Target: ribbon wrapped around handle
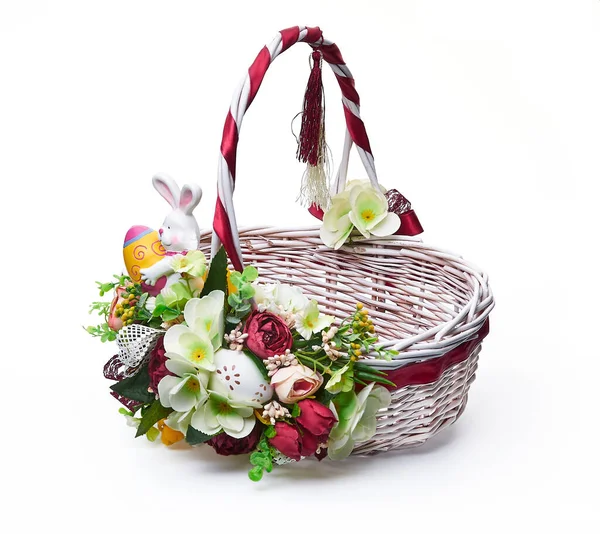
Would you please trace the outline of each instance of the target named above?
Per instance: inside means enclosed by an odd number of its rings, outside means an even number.
[[[212,254],[214,255],[222,243],[235,269],[241,271],[243,264],[233,201],[236,175],[236,157],[239,134],[244,114],[253,101],[268,69],[277,56],[298,42],[304,42],[320,52],[324,61],[330,65],[340,86],[347,130],[347,141],[345,147],[349,150],[352,142],[356,147],[371,183],[377,187],[378,183],[373,157],[365,126],[360,116],[360,99],[355,87],[354,78],[345,63],[338,47],[331,41],[325,40],[319,27],[301,27],[297,26],[280,31],[272,42],[261,50],[234,94],[229,112],[225,121],[218,170],[217,198],[213,224]],[[339,174],[336,186],[341,186]],[[344,172],[341,181],[346,181]]]

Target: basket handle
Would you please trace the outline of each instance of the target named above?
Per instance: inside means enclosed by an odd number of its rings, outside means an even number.
[[[354,86],[354,80],[341,55],[339,48],[332,42],[323,38],[321,30],[317,27],[310,28],[302,26],[290,28],[280,31],[273,41],[261,50],[245,76],[234,93],[229,113],[225,121],[218,169],[217,198],[213,223],[212,256],[216,253],[222,243],[235,269],[241,271],[243,267],[242,256],[233,202],[233,192],[235,187],[236,165],[236,156],[239,133],[244,115],[254,99],[269,67],[276,57],[298,42],[305,42],[313,48],[321,51],[324,59],[331,67],[340,85],[347,129],[343,160],[334,185],[334,190],[340,190],[345,182],[347,169],[347,158],[353,142],[355,144],[370,181],[374,186],[378,185],[373,156],[364,124],[359,113],[360,100]]]

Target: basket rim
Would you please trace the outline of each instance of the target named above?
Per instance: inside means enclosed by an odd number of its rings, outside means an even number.
[[[293,227],[280,227],[268,225],[255,225],[239,227],[240,243],[250,251],[244,254],[251,264],[254,251],[263,255],[273,246],[285,246],[289,241],[298,240],[304,249],[308,246],[314,247],[313,252],[331,254],[374,255],[393,258],[400,254],[405,258],[430,261],[434,258],[434,263],[448,265],[448,272],[461,271],[467,275],[473,289],[471,297],[451,319],[428,328],[417,334],[400,339],[378,343],[381,347],[398,350],[399,354],[390,361],[375,358],[374,352],[361,361],[377,369],[386,370],[396,369],[406,365],[439,357],[476,335],[485,322],[494,307],[494,298],[489,286],[488,277],[481,269],[454,252],[426,243],[419,237],[394,235],[386,237],[366,240],[359,239],[346,243],[336,252],[322,243],[319,233],[320,225],[309,225]],[[205,243],[212,235],[212,230],[205,229],[200,231],[200,248],[210,253],[210,245]],[[252,241],[265,241],[259,245]],[[388,250],[380,248],[393,246]]]

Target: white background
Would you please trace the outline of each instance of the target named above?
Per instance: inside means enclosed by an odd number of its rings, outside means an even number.
[[[0,2],[0,150],[2,234],[2,434],[3,525],[7,531],[204,532],[234,529],[240,532],[308,532],[385,529],[390,532],[540,532],[553,525],[575,532],[596,532],[598,487],[598,272],[597,253],[600,126],[600,3],[596,0],[508,0],[284,1],[164,2],[151,1],[39,2]],[[425,240],[459,252],[489,271],[497,303],[468,408],[460,422],[420,450],[334,464],[309,462],[275,472],[257,486],[246,479],[246,459],[221,459],[208,450],[169,449],[132,438],[100,372],[113,349],[88,337],[80,327],[91,322],[86,305],[96,297],[93,280],[105,280],[121,268],[121,243],[125,230],[134,223],[158,227],[168,207],[149,185],[155,171],[169,172],[176,180],[200,182],[206,193],[197,214],[203,228],[211,224],[220,136],[231,92],[262,46],[280,29],[298,24],[319,25],[339,46],[356,80],[382,184],[400,189],[413,203],[426,229]],[[237,205],[240,224],[312,224],[313,219],[294,203],[303,167],[295,161],[290,121],[300,108],[308,73],[308,46],[296,46],[275,62],[246,118],[240,141]],[[343,117],[333,76],[326,72],[328,139],[337,162],[342,144]],[[350,175],[365,177],[354,156]]]

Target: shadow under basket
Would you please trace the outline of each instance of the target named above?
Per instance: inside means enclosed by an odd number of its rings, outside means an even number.
[[[392,236],[375,240],[350,242],[337,251],[324,246],[319,236],[319,226],[289,229],[259,226],[239,229],[239,241],[244,264],[251,264],[258,268],[263,282],[279,282],[299,287],[307,297],[317,300],[322,310],[340,320],[353,313],[358,301],[366,307],[377,327],[381,346],[400,352],[390,362],[369,356],[361,361],[386,372],[397,388],[389,388],[393,397],[390,406],[378,414],[377,432],[371,440],[358,444],[352,454],[362,455],[417,446],[456,421],[465,409],[469,388],[474,380],[482,341],[489,331],[488,317],[494,303],[487,276],[480,270],[454,254],[425,244],[416,237]],[[210,257],[210,232],[203,232],[200,248]]]

